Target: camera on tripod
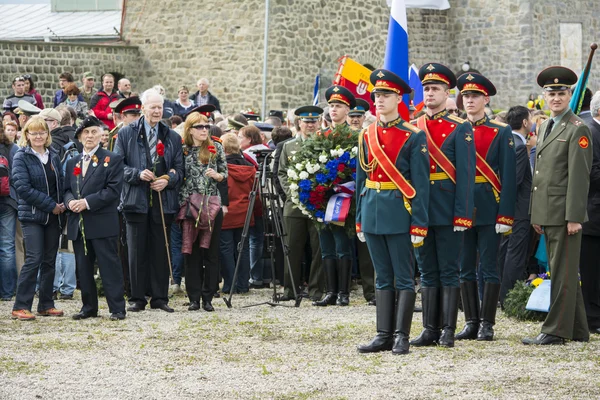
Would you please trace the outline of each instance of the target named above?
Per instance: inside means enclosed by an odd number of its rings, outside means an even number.
[[[264,162],[269,155],[275,151],[272,149],[255,149],[257,150],[252,150],[252,154],[253,152],[256,156],[257,162],[261,168],[259,168],[259,171],[262,170],[262,166]]]

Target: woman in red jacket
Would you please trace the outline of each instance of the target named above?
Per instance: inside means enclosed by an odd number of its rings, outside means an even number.
[[[242,253],[238,254],[237,245],[240,241],[247,211],[249,206],[249,194],[252,189],[256,172],[255,166],[241,155],[239,142],[236,135],[229,133],[221,137],[222,142],[228,165],[228,192],[229,202],[228,213],[224,216],[220,240],[221,272],[224,281],[222,292],[227,293],[233,290],[239,293],[249,292],[250,261],[248,242],[244,243]],[[232,282],[237,258],[241,258],[236,284]],[[254,215],[251,220],[251,226],[254,226]]]
[[[102,90],[100,90],[91,98],[89,108],[97,118],[112,130],[115,126],[113,119],[112,109],[108,105],[119,98],[118,94],[113,91],[114,87],[114,76],[111,74],[104,74],[102,77]]]

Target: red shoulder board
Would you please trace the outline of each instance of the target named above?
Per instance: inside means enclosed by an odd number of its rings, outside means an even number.
[[[211,138],[212,140],[217,142],[222,143],[222,141],[219,137],[213,136],[211,136]]]

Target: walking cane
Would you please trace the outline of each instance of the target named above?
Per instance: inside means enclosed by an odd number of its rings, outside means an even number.
[[[168,238],[165,221],[164,216],[162,199],[161,192],[157,192],[158,194],[159,199],[160,211],[162,223],[165,240],[165,244],[167,253],[169,268],[170,272],[171,284],[175,283],[174,282],[172,266],[170,252],[169,247]]]

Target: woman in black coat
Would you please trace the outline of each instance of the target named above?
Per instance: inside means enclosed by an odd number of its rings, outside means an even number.
[[[18,218],[22,225],[23,235],[26,245],[26,259],[19,276],[15,301],[12,313],[12,319],[31,320],[36,318],[31,312],[38,271],[40,275],[39,294],[37,314],[43,316],[62,316],[63,312],[55,308],[52,296],[56,256],[59,244],[60,228],[59,215],[66,210],[62,202],[62,170],[58,156],[50,150],[51,139],[48,126],[42,117],[33,117],[24,127],[21,142],[22,147],[13,158],[12,177],[18,197]]]

